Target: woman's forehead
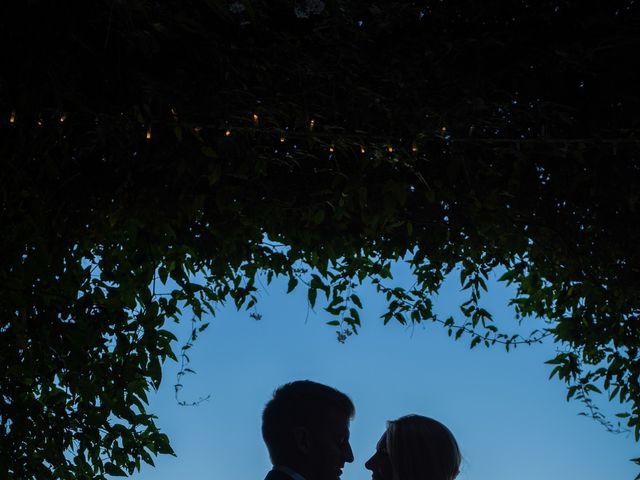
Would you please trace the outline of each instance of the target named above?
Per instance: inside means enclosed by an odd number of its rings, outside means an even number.
[[[376,446],[376,449],[379,451],[386,451],[386,432],[384,432],[378,442]]]

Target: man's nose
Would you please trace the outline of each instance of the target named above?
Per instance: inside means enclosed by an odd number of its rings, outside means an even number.
[[[352,463],[354,459],[352,449],[349,442],[346,443],[345,456],[345,462],[348,463]]]

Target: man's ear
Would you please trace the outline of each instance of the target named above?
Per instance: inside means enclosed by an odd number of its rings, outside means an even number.
[[[311,445],[312,441],[310,432],[308,428],[303,426],[298,426],[293,428],[293,436],[294,444],[300,453],[307,454],[311,451]]]

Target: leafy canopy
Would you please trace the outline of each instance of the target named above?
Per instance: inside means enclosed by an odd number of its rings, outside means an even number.
[[[383,322],[440,322],[455,338],[468,337],[472,345],[533,343],[549,336],[560,347],[552,373],[568,383],[568,396],[584,400],[590,414],[611,429],[618,428],[598,412],[591,395],[601,391],[624,405],[621,426],[640,434],[639,342],[640,308],[638,109],[639,59],[638,6],[632,1],[428,2],[153,0],[74,2],[32,1],[4,3],[0,9],[3,68],[0,74],[1,197],[0,280],[0,463],[3,477],[27,479],[102,478],[130,473],[155,455],[173,452],[146,409],[148,392],[160,385],[163,362],[179,353],[164,325],[188,308],[195,314],[193,341],[206,325],[199,320],[228,300],[245,309],[254,307],[257,276],[289,278],[289,289],[306,288],[311,306],[326,296],[325,310],[341,341],[360,328],[358,285],[371,280],[389,304]],[[512,301],[519,316],[543,317],[547,328],[524,337],[499,331],[480,302],[489,271],[499,268],[518,291]],[[431,308],[444,277],[458,267],[469,295],[457,319],[436,318]],[[390,276],[391,262],[408,261],[416,281],[410,290],[398,287]]]

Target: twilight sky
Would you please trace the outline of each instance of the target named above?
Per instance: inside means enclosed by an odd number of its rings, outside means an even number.
[[[508,353],[501,347],[468,349],[469,339],[452,340],[440,326],[429,323],[412,328],[391,323],[384,327],[379,317],[385,305],[371,288],[359,291],[364,307],[361,332],[340,345],[321,308],[324,296],[320,293],[316,310],[307,316],[306,291],[300,289],[286,296],[286,282],[275,281],[261,291],[257,310],[263,317],[259,322],[232,307],[221,310],[190,351],[191,366],[197,373],[184,378],[183,399],[188,401],[211,394],[211,399],[195,407],[178,407],[173,395],[177,365],[173,362],[165,363],[163,383],[157,394],[151,394],[149,411],[158,415],[158,424],[169,436],[178,457],[164,456],[157,458],[156,467],[145,466],[130,478],[137,480],[215,479],[236,480],[261,480],[271,466],[260,433],[260,412],[276,386],[297,379],[309,379],[334,386],[348,394],[356,404],[356,416],[351,425],[351,443],[356,461],[346,466],[341,480],[367,480],[371,473],[363,468],[388,420],[411,412],[430,416],[446,424],[457,438],[464,458],[459,480],[617,479],[632,480],[638,472],[629,459],[640,455],[631,435],[612,435],[594,421],[578,415],[582,404],[565,401],[566,387],[556,379],[547,380],[552,367],[543,363],[553,356],[557,346],[551,342],[530,347],[522,346]],[[492,280],[484,305],[508,333],[520,331],[507,304],[509,290]],[[461,296],[455,274],[445,285],[435,302],[437,313],[456,315]],[[168,327],[183,341],[190,330],[189,316],[180,325]],[[411,282],[403,268],[396,268],[396,282],[408,286]],[[606,412],[621,412],[620,406],[600,402]],[[528,331],[543,324],[530,318],[523,326]]]

